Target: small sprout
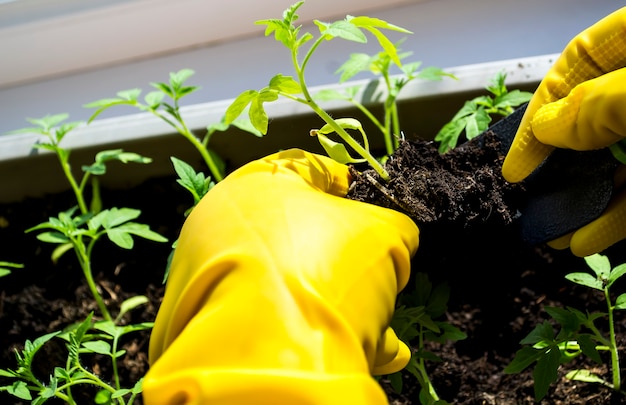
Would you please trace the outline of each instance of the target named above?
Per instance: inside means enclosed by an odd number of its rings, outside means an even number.
[[[567,373],[566,377],[573,380],[600,384],[622,393],[619,354],[615,331],[614,311],[626,309],[626,294],[620,294],[613,303],[610,293],[610,287],[626,273],[626,263],[612,268],[607,256],[596,254],[583,258],[594,273],[580,272],[567,274],[566,279],[580,285],[603,292],[607,307],[607,312],[586,313],[570,307],[565,308],[547,307],[546,312],[560,325],[560,330],[557,334],[552,325],[547,321],[537,327],[520,342],[524,345],[516,354],[515,359],[503,370],[509,374],[519,373],[534,363],[534,382],[535,398],[538,402],[547,394],[550,385],[558,379],[557,371],[560,366],[569,362],[580,355],[585,355],[597,363],[602,364],[601,351],[609,351],[611,360],[610,369],[612,373],[612,381],[607,381],[589,370],[573,370]],[[606,320],[608,325],[608,336],[604,335],[596,324],[597,320]]]

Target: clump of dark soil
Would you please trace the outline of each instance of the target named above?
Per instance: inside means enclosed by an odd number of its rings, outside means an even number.
[[[444,154],[439,154],[436,143],[425,141],[403,141],[399,148],[387,162],[385,168],[390,173],[391,181],[385,182],[372,169],[362,172],[352,171],[354,179],[348,198],[367,202],[401,211],[408,215],[420,226],[428,226],[432,225],[465,229],[488,226],[505,226],[511,224],[518,214],[517,204],[523,187],[519,184],[512,184],[505,181],[500,173],[503,157],[499,152],[500,142],[493,132],[486,132],[480,140],[476,138],[464,144],[462,148],[454,149]]]
[[[555,251],[543,245],[533,246],[521,241],[517,227],[518,206],[524,192],[523,185],[507,184],[500,175],[502,156],[496,139],[488,136],[483,145],[469,143],[462,148],[442,156],[430,141],[406,141],[385,166],[394,178],[386,184],[373,171],[353,172],[355,182],[348,197],[406,212],[420,226],[420,247],[412,262],[414,272],[426,272],[434,283],[447,282],[452,290],[446,319],[467,334],[469,338],[452,344],[430,344],[429,348],[443,360],[429,363],[430,377],[442,399],[459,405],[533,404],[532,369],[517,375],[504,375],[503,370],[520,347],[519,341],[537,325],[548,318],[543,309],[547,306],[572,306],[584,311],[604,311],[602,294],[567,282],[563,275],[573,271],[588,271],[584,261],[565,251]],[[0,279],[0,368],[15,368],[13,350],[23,347],[24,342],[83,319],[95,308],[74,257],[66,255],[54,266],[50,260],[52,246],[38,243],[32,235],[23,231],[73,206],[69,192],[41,199],[28,199],[19,203],[0,206],[0,234],[3,250],[0,260],[23,262],[26,268]],[[153,321],[164,292],[162,282],[170,247],[138,239],[133,250],[125,251],[103,241],[94,249],[94,269],[96,280],[110,307],[115,307],[127,297],[141,294],[149,297],[150,303],[124,321],[133,323]],[[177,237],[191,199],[172,176],[148,181],[132,190],[104,190],[105,205],[142,209],[140,220],[173,242]],[[604,404],[623,403],[624,397],[602,386],[568,381],[562,378],[569,369],[583,367],[592,369],[605,378],[609,378],[609,369],[581,358],[561,370],[559,380],[540,404]],[[123,387],[131,387],[148,370],[147,357],[149,331],[130,335],[122,342],[129,355],[119,364]],[[392,404],[419,405],[417,381],[407,372],[402,393],[396,393],[384,378],[382,382]],[[45,378],[56,362],[63,361],[63,344],[49,346],[37,362],[37,372]],[[107,359],[94,355],[86,360],[88,368],[110,379],[111,369]],[[623,243],[606,252],[614,265],[625,262]],[[620,348],[625,345],[626,323],[619,312],[616,325]],[[0,393],[1,404],[18,404],[14,397]],[[86,391],[78,403],[91,403],[92,391]],[[622,284],[614,290],[625,290]]]

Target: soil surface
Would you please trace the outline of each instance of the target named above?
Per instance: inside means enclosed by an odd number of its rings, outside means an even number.
[[[565,251],[557,251],[543,245],[531,246],[521,242],[516,224],[519,198],[524,186],[507,184],[500,176],[502,156],[498,151],[496,139],[491,139],[479,148],[470,147],[441,156],[432,142],[406,140],[386,165],[394,177],[390,183],[383,183],[372,171],[354,172],[355,183],[348,197],[392,208],[409,214],[420,227],[420,247],[412,262],[414,272],[426,272],[434,284],[446,281],[452,289],[446,319],[467,334],[467,339],[453,343],[428,345],[443,361],[428,363],[431,380],[441,398],[455,405],[534,404],[532,369],[513,375],[505,375],[502,371],[521,347],[519,343],[535,326],[549,318],[543,309],[547,306],[571,307],[590,312],[605,310],[601,293],[578,286],[564,279],[564,275],[573,271],[588,271],[584,261]],[[0,280],[0,369],[15,368],[14,350],[22,348],[25,342],[83,319],[91,311],[97,311],[74,257],[68,253],[53,265],[50,260],[52,245],[40,243],[25,230],[72,206],[72,196],[67,192],[40,199],[29,199],[20,203],[0,206],[0,239],[3,246],[1,260],[24,263],[25,267]],[[170,246],[136,238],[134,250],[126,251],[102,240],[94,251],[94,273],[109,307],[114,308],[126,298],[140,294],[148,296],[150,303],[125,318],[126,323],[153,322],[164,291],[162,283]],[[103,190],[104,206],[132,207],[142,209],[140,220],[172,241],[177,238],[190,198],[172,177],[151,180],[132,190],[121,191]],[[559,379],[540,404],[626,404],[625,397],[599,385],[568,381],[563,376],[573,368],[589,368],[609,380],[609,369],[580,357],[559,371]],[[130,387],[148,370],[147,353],[149,335],[147,331],[128,335],[123,344],[128,353],[119,364],[123,387]],[[384,378],[381,382],[392,404],[418,405],[419,385],[414,377],[405,372],[403,393],[396,393]],[[56,364],[62,364],[65,355],[63,344],[54,340],[35,361],[36,373],[45,379]],[[100,356],[85,357],[85,366],[108,379],[111,375],[110,362]],[[626,321],[621,313],[617,313],[616,325],[620,349],[626,344]],[[606,252],[614,266],[625,261],[623,244],[618,244]],[[80,403],[92,403],[93,390],[77,393]],[[14,397],[0,393],[1,404],[18,404]]]

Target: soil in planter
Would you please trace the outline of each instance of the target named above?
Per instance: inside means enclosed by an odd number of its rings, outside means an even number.
[[[564,280],[565,273],[588,270],[583,261],[566,251],[555,251],[544,246],[529,246],[521,242],[516,227],[517,203],[522,187],[504,182],[500,175],[502,157],[497,151],[497,141],[492,139],[483,147],[439,156],[435,144],[425,141],[406,141],[386,166],[395,178],[384,186],[372,171],[354,172],[356,181],[349,197],[407,212],[420,227],[420,247],[413,260],[413,271],[427,272],[434,283],[446,281],[452,287],[447,320],[465,332],[469,338],[454,344],[429,345],[429,349],[441,357],[441,363],[429,363],[431,378],[440,396],[455,405],[534,404],[531,369],[517,375],[505,375],[502,371],[520,347],[519,341],[547,316],[543,310],[547,306],[572,306],[582,310],[600,311],[604,309],[601,295]],[[25,263],[26,268],[0,279],[0,333],[1,340],[0,368],[15,368],[13,349],[22,348],[24,342],[82,319],[95,308],[74,257],[66,255],[55,266],[50,263],[51,246],[38,243],[33,234],[23,234],[25,229],[46,220],[73,205],[69,192],[40,199],[29,199],[20,203],[0,206],[0,237],[3,249],[0,259]],[[169,244],[161,245],[137,239],[134,250],[124,251],[105,241],[99,243],[94,252],[94,264],[97,281],[111,308],[132,295],[145,294],[151,302],[125,320],[131,323],[153,321],[163,293],[162,278],[169,252]],[[176,184],[174,176],[149,181],[134,189],[121,191],[104,190],[105,206],[141,208],[140,222],[146,223],[172,241],[176,239],[184,218],[183,213],[190,203],[188,194]],[[581,360],[561,369],[558,381],[541,404],[603,404],[622,403],[624,398],[601,386],[567,381],[562,377],[570,368],[589,367],[609,380],[608,368]],[[122,375],[122,386],[131,387],[147,370],[148,331],[130,335],[123,343],[129,354],[119,365]],[[417,381],[409,374],[405,374],[403,393],[395,393],[384,378],[382,382],[392,404],[419,405]],[[38,374],[45,378],[63,356],[63,345],[50,345],[36,360]],[[111,368],[106,358],[92,356],[84,365],[110,379]],[[625,261],[623,243],[606,252],[614,265]],[[77,393],[80,403],[92,403],[93,389]],[[626,333],[624,317],[617,313],[617,330],[620,337]],[[0,404],[19,404],[14,398],[1,393]],[[625,290],[622,283],[615,291]],[[626,343],[620,338],[620,348]]]

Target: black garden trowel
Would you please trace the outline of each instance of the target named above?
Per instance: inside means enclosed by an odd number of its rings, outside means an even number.
[[[613,178],[614,172],[619,163],[607,148],[600,150],[580,152],[562,149],[555,149],[539,167],[524,180],[525,195],[526,201],[522,202],[518,221],[522,239],[529,244],[537,244],[547,242],[569,233],[599,217],[607,206],[613,192]],[[526,107],[526,103],[510,115],[500,120],[489,128],[501,141],[503,156],[507,153],[522,119]]]

